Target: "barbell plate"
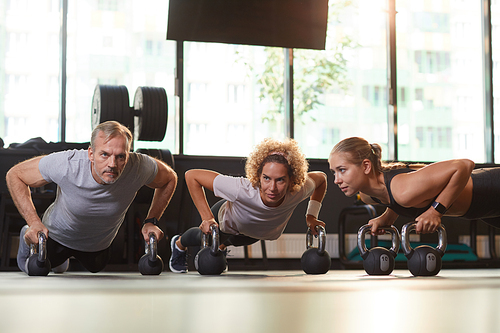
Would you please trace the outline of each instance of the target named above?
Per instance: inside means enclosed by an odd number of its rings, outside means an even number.
[[[129,94],[127,89],[124,85],[119,86],[105,85],[97,85],[94,92],[92,103],[92,130],[98,125],[103,122],[112,120],[117,121],[132,130],[134,125],[134,115],[129,104]]]
[[[160,87],[138,87],[135,93],[134,100],[134,107],[137,116],[134,120],[135,125],[134,127],[135,139],[143,141],[162,141],[165,136],[167,126],[168,114],[168,108],[167,97],[165,89]]]

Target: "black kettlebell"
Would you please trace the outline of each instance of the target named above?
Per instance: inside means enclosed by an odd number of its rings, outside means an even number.
[[[149,244],[145,243],[145,253],[140,259],[138,265],[139,270],[142,275],[160,275],[164,268],[164,264],[162,259],[157,253],[157,239],[155,233],[149,233]]]
[[[51,269],[51,265],[50,261],[47,257],[46,244],[46,235],[42,232],[38,232],[38,249],[36,244],[30,244],[30,256],[27,261],[27,270],[29,276],[47,276]]]
[[[307,250],[303,254],[301,258],[301,266],[305,273],[310,274],[324,274],[328,272],[331,266],[331,258],[328,252],[325,250],[326,246],[326,232],[324,227],[320,226],[316,226],[316,230],[318,233],[318,248],[312,247],[313,243],[313,236],[311,230],[308,228],[306,235],[306,246]]]
[[[394,226],[379,228],[384,230],[392,235],[392,245],[390,249],[387,249],[383,247],[374,247],[368,250],[365,243],[366,234],[371,231],[371,226],[367,224],[358,229],[357,242],[358,249],[363,260],[363,266],[368,275],[388,275],[392,273],[395,265],[395,258],[398,252],[400,244],[400,236],[398,231]]]
[[[208,237],[206,234],[202,234],[202,240],[201,249],[196,255],[194,259],[194,264],[197,271],[202,275],[219,275],[226,269],[227,263],[226,257],[224,253],[219,249],[219,228],[215,225],[210,225],[211,237],[211,245],[212,246],[208,247]]]
[[[422,245],[412,249],[410,245],[409,234],[412,231],[416,229],[416,222],[409,222],[402,227],[401,235],[402,239],[401,245],[404,253],[408,260],[408,268],[414,276],[432,276],[438,274],[442,266],[442,256],[444,255],[447,245],[447,241],[446,230],[442,224],[437,230],[438,232],[438,245],[436,249],[428,245]]]

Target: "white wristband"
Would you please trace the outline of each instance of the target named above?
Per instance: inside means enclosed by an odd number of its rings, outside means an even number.
[[[315,200],[310,200],[308,204],[306,215],[311,215],[315,217],[317,219],[319,215],[320,210],[322,206],[323,205],[319,202]]]

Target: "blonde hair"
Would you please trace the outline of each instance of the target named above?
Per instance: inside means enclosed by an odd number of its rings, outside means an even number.
[[[289,139],[282,141],[266,138],[256,146],[247,159],[245,166],[246,176],[254,187],[260,187],[260,178],[264,165],[271,162],[280,163],[288,167],[288,175],[290,179],[290,191],[293,192],[297,191],[304,186],[306,179],[309,166],[307,161],[298,144],[294,139]]]
[[[336,144],[330,153],[330,157],[336,153],[347,153],[350,157],[349,162],[356,165],[360,165],[366,158],[373,164],[373,169],[376,174],[393,169],[408,168],[419,168],[425,165],[421,164],[408,164],[401,162],[386,162],[382,161],[382,149],[380,145],[376,143],[371,144],[365,139],[358,137],[352,137],[343,140]]]

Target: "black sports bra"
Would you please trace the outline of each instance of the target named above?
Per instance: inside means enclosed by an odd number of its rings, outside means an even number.
[[[385,204],[375,197],[371,197],[371,199],[380,204],[384,206],[389,208],[399,215],[412,218],[416,218],[428,209],[431,205],[429,204],[428,206],[420,208],[410,207],[404,207],[398,204],[395,200],[392,194],[390,186],[393,177],[399,174],[403,173],[414,172],[415,170],[407,168],[402,168],[398,169],[394,169],[384,172],[384,180],[388,193],[390,200],[390,204]]]

